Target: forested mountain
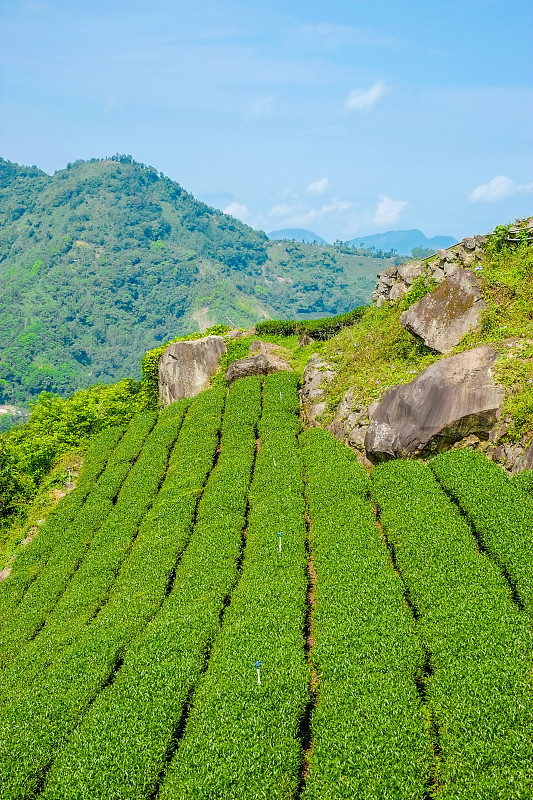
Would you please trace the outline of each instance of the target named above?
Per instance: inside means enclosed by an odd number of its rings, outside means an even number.
[[[266,317],[308,317],[340,313],[369,302],[377,273],[394,263],[367,250],[270,241],[266,235],[201,202],[155,169],[119,155],[104,160],[78,161],[51,176],[34,167],[25,167],[0,159],[0,402],[22,402],[44,390],[65,394],[93,383],[137,375],[141,353],[168,339],[218,323],[246,326]]]

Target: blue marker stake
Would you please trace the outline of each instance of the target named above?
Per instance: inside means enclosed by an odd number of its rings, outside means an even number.
[[[258,685],[261,685],[260,670],[260,669],[262,662],[259,660],[254,663],[255,669],[256,667],[258,681]]]
[[[278,533],[279,539],[279,551],[281,554],[282,550],[282,546],[281,542],[282,532],[280,532]]]

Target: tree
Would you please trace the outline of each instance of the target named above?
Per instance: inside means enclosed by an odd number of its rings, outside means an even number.
[[[435,251],[430,248],[425,248],[421,246],[411,248],[411,253],[412,257],[416,259],[424,259],[429,257],[433,255]]]

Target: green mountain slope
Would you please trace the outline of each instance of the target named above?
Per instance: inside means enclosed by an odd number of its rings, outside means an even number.
[[[266,235],[200,202],[180,186],[152,168],[135,162],[127,155],[104,160],[79,161],[50,176],[34,167],[26,168],[0,159],[0,222],[0,402],[21,402],[45,389],[65,394],[100,381],[111,381],[126,376],[137,376],[141,353],[170,338],[219,323],[245,327],[267,317],[321,316],[344,312],[369,302],[377,273],[393,262],[362,250],[269,241]]]

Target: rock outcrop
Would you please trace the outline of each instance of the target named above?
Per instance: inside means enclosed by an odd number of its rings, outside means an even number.
[[[279,371],[291,370],[289,365],[284,359],[270,353],[261,352],[254,356],[237,360],[231,363],[228,367],[225,374],[225,379],[228,385],[240,378],[255,375],[267,375]]]
[[[512,475],[516,474],[522,471],[533,469],[533,445],[530,435],[525,434],[517,441],[506,441],[505,437],[512,424],[512,419],[511,415],[504,415],[489,433],[489,442],[477,443],[477,449],[481,450],[491,459],[499,463]]]
[[[401,314],[400,323],[409,332],[422,339],[429,348],[444,354],[450,352],[468,332],[476,329],[480,326],[481,313],[486,307],[475,275],[470,269],[457,270],[432,291]]]
[[[372,465],[366,457],[364,445],[367,431],[372,417],[380,402],[374,402],[367,406],[357,402],[354,396],[354,389],[349,389],[342,398],[336,410],[335,416],[327,429],[339,440],[357,452],[358,461],[368,467]]]
[[[159,394],[161,405],[166,406],[186,397],[194,397],[208,387],[211,379],[219,367],[219,359],[226,350],[226,345],[223,338],[219,336],[210,336],[190,341],[181,341],[170,344],[159,360]]]
[[[504,390],[493,381],[492,369],[498,353],[491,347],[486,345],[463,353],[443,359],[427,368],[408,384],[396,386],[387,392],[373,415],[365,437],[365,447],[368,458],[373,462],[404,456],[422,456],[448,448],[455,442],[471,435],[486,439],[499,416],[504,398]]]
[[[515,462],[511,471],[513,475],[526,470],[533,470],[533,443],[531,443],[527,449],[523,450],[518,456]]]
[[[472,238],[465,238],[458,244],[444,250],[439,250],[436,255],[429,259],[412,261],[406,264],[391,267],[378,275],[378,282],[373,294],[373,301],[379,307],[396,302],[407,293],[416,279],[422,276],[440,283],[458,270],[464,268],[472,268],[480,270],[479,263],[483,255],[487,236],[476,236]]]
[[[327,386],[334,378],[336,374],[332,367],[317,354],[313,354],[310,358],[305,368],[303,378],[303,386],[300,392],[304,421],[309,426],[314,426],[318,424],[317,419],[326,410],[326,403],[325,399]]]
[[[314,341],[312,337],[310,336],[305,332],[304,332],[299,336],[298,343],[298,347],[304,347],[309,345],[313,343]]]

